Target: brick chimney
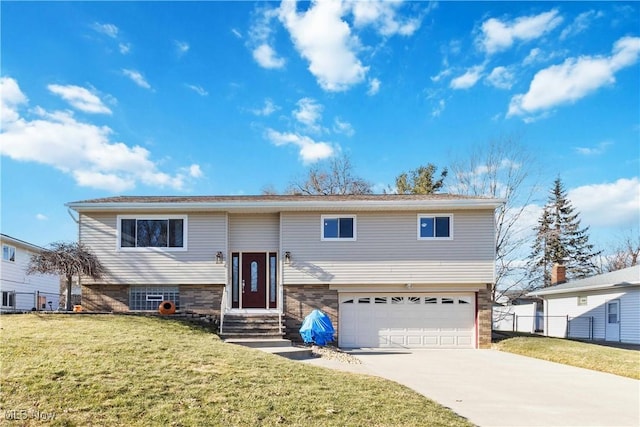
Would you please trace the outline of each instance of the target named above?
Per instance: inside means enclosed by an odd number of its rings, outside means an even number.
[[[552,268],[551,277],[551,285],[555,285],[565,283],[566,281],[566,268],[565,266],[561,264],[555,263]]]

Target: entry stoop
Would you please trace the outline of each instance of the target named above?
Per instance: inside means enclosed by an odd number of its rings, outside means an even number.
[[[262,351],[290,359],[297,360],[307,359],[312,357],[312,352],[311,348],[293,347],[291,341],[286,339],[271,339],[249,338],[240,338],[232,339],[225,339],[225,343],[240,345],[261,350]]]
[[[276,314],[259,314],[236,313],[228,314],[224,316],[221,338],[227,343],[245,346],[258,349],[269,353],[296,360],[304,359],[312,357],[312,352],[310,348],[296,347],[292,346],[291,340],[283,339],[285,329],[281,322],[281,317]]]

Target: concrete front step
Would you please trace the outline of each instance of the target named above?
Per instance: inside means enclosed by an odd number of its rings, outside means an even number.
[[[239,339],[282,339],[285,333],[272,332],[274,333],[255,332],[257,333],[249,332],[229,332],[225,330],[220,336],[224,341]]]
[[[225,342],[232,344],[240,345],[256,349],[272,354],[294,360],[300,360],[307,359],[312,357],[312,352],[311,348],[296,347],[292,346],[291,341],[284,339],[265,339],[255,338],[253,339],[245,338],[239,339],[226,339]]]
[[[228,343],[246,346],[247,347],[257,348],[266,347],[291,347],[291,341],[286,339],[278,338],[259,338],[231,338],[223,340]]]

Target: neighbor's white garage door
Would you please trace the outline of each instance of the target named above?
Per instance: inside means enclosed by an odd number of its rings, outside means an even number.
[[[416,348],[475,348],[475,294],[340,294],[339,313],[339,346],[344,347],[393,347]]]

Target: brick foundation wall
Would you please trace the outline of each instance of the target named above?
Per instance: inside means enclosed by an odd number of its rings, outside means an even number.
[[[284,318],[286,330],[286,338],[299,342],[301,338],[299,334],[299,330],[305,317],[315,309],[319,309],[330,317],[332,324],[336,331],[336,338],[338,330],[338,295],[336,290],[329,290],[329,285],[286,285],[284,288]]]
[[[478,292],[478,311],[477,315],[478,333],[478,348],[483,349],[491,348],[492,328],[492,312],[491,289],[491,285],[487,285],[486,289]]]
[[[224,285],[180,285],[179,289],[180,295],[180,310],[193,312],[201,314],[210,314],[219,316]]]
[[[82,304],[83,310],[90,311],[125,312],[129,312],[129,285],[87,285],[82,287]],[[180,311],[188,311],[200,314],[206,314],[219,316],[220,312],[220,307],[223,290],[224,285],[179,285],[180,301]]]
[[[118,312],[129,311],[129,285],[91,285],[89,286],[82,286],[82,309],[88,311],[110,311]]]

